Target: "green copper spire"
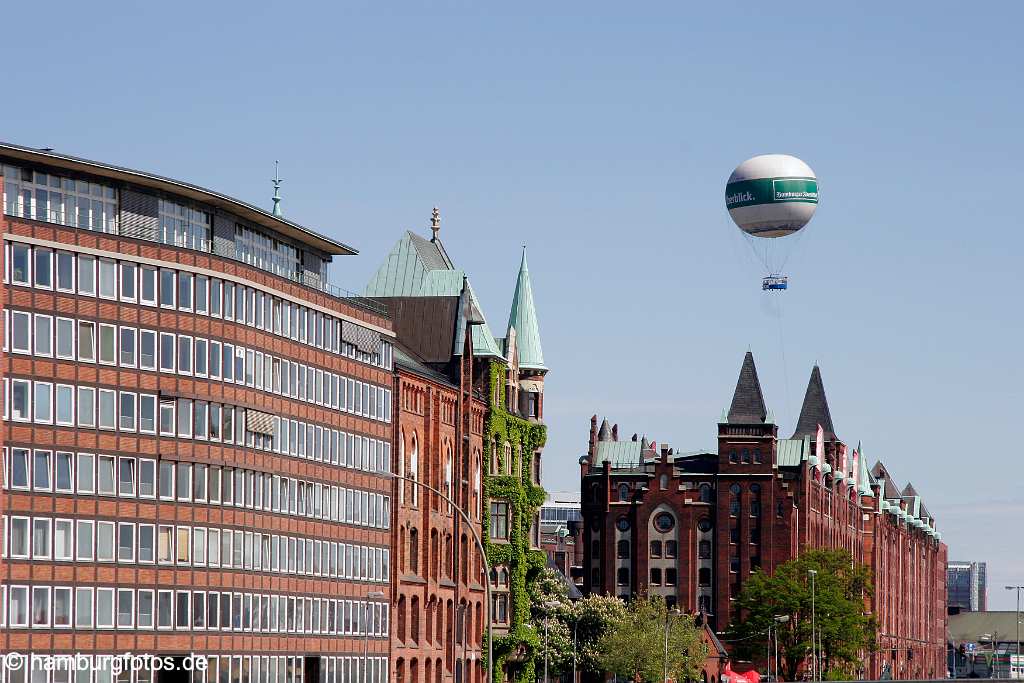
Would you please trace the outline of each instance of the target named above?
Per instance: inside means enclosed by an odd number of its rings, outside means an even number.
[[[272,215],[279,217],[283,216],[282,215],[280,204],[281,200],[279,193],[280,185],[282,181],[279,177],[278,168],[278,161],[275,160],[275,177],[272,181],[274,188]]]
[[[858,466],[858,493],[863,496],[874,496],[870,485],[871,481],[866,463],[866,459],[860,442],[857,449],[859,461]]]
[[[520,369],[546,371],[541,344],[538,321],[532,293],[532,288],[526,258],[526,248],[524,244],[521,264],[518,276],[508,324],[508,330],[516,329],[516,342],[519,358]]]

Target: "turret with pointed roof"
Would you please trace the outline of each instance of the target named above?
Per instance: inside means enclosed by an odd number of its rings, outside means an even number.
[[[544,361],[539,330],[539,325],[532,293],[532,288],[527,263],[525,246],[524,246],[507,328],[509,330],[515,329],[519,358],[519,365],[522,370],[531,370],[543,372],[547,370]]]
[[[730,408],[727,415],[728,422],[732,424],[755,424],[764,423],[768,417],[762,391],[752,353],[748,351],[745,355]]]
[[[822,380],[819,365],[814,365],[801,409],[796,429],[792,438],[799,438],[805,436],[816,437],[818,424],[822,427],[825,439],[829,441],[837,440]]]

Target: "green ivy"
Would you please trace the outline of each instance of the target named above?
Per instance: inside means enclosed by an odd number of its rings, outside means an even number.
[[[484,429],[484,445],[485,461],[490,464],[494,443],[498,444],[498,472],[510,470],[505,461],[504,443],[512,444],[512,458],[519,451],[522,455],[516,475],[489,474],[484,479],[484,491],[488,499],[501,499],[508,502],[510,515],[507,543],[491,543],[489,539],[490,513],[489,504],[484,511],[484,537],[489,566],[505,565],[509,573],[509,630],[507,634],[495,638],[493,642],[495,683],[502,683],[504,666],[512,655],[522,654],[510,676],[514,683],[532,683],[536,679],[533,653],[539,646],[538,630],[530,623],[530,604],[527,586],[533,583],[546,564],[544,552],[531,550],[529,534],[531,523],[547,495],[542,487],[531,483],[531,466],[534,455],[545,443],[547,434],[545,425],[530,422],[508,412],[505,406],[505,378],[508,366],[493,360],[490,366],[487,414]]]

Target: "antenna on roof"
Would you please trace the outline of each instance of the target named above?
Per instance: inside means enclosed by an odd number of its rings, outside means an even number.
[[[274,195],[272,198],[273,203],[272,214],[277,217],[281,217],[282,215],[280,205],[281,199],[279,192],[280,185],[282,181],[279,177],[278,168],[279,162],[275,159],[275,177],[272,181],[274,188]]]
[[[441,222],[439,208],[435,206],[432,211],[431,228],[433,234],[431,240],[432,242],[436,242],[437,240]]]

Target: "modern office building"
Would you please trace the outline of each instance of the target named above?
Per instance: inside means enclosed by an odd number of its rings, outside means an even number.
[[[550,492],[540,511],[540,524],[541,546],[547,555],[548,565],[556,568],[560,571],[578,587],[582,587],[582,546],[581,542],[582,518],[579,491]]]
[[[947,565],[946,576],[948,608],[951,614],[963,612],[983,612],[987,610],[987,592],[986,575],[987,567],[985,562],[972,562],[950,561]]]
[[[582,513],[585,523],[584,592],[616,595],[657,594],[686,611],[706,614],[719,633],[740,617],[735,600],[752,571],[770,571],[808,548],[842,548],[873,571],[874,588],[869,607],[878,623],[877,650],[863,653],[865,678],[944,678],[946,630],[945,579],[947,549],[922,498],[910,483],[900,490],[881,461],[869,469],[862,448],[849,449],[836,434],[818,367],[813,369],[793,437],[779,438],[779,428],[767,410],[751,353],[746,353],[731,405],[719,423],[717,452],[678,453],[645,437],[619,441],[617,429],[592,417],[587,453],[581,460]]]
[[[392,326],[382,307],[328,285],[328,263],[355,250],[282,217],[277,199],[271,212],[184,182],[56,153],[0,144],[0,183],[3,189],[3,414],[2,559],[0,563],[0,653],[85,654],[93,665],[74,673],[7,664],[4,681],[17,683],[148,683],[156,678],[204,683],[382,683],[388,678],[392,482],[378,473],[391,463]],[[128,652],[175,657],[199,654],[207,671],[129,671],[118,674],[106,655]]]
[[[396,332],[395,365],[396,424],[394,472],[412,481],[395,481],[396,521],[392,539],[396,551],[392,638],[393,680],[402,683],[482,683],[485,679],[486,631],[493,628],[496,680],[534,682],[533,644],[526,587],[543,564],[537,512],[545,496],[540,486],[541,453],[546,433],[543,421],[545,366],[525,251],[521,260],[504,337],[494,336],[466,272],[456,267],[440,237],[440,216],[435,208],[430,239],[408,231],[398,240],[363,293],[388,305]],[[474,537],[478,535],[490,561],[490,606],[486,601],[482,556]],[[453,501],[452,505],[419,484],[428,485]],[[455,509],[467,512],[469,525]]]

